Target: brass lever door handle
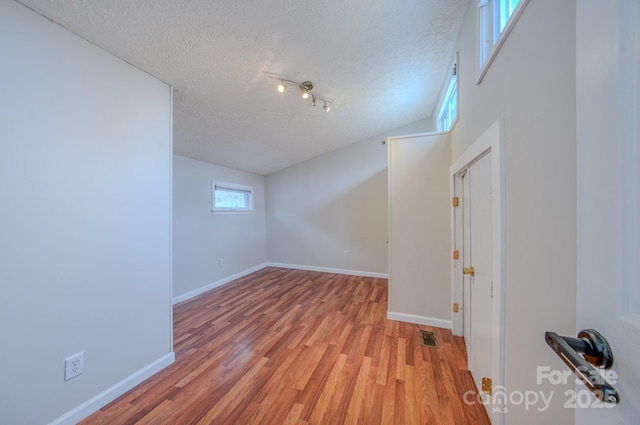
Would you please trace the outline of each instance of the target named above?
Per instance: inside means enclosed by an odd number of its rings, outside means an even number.
[[[475,271],[473,267],[464,267],[463,269],[463,273],[464,275],[468,275],[475,276]]]

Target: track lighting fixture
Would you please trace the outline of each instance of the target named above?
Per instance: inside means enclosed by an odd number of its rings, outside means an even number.
[[[287,83],[298,86],[301,92],[302,99],[307,99],[311,96],[313,106],[316,106],[316,101],[320,101],[323,102],[323,109],[328,113],[331,109],[330,104],[333,102],[329,99],[324,97],[319,96],[313,92],[313,83],[309,81],[305,81],[301,83],[296,81],[283,78],[277,76],[269,75],[269,78],[274,79],[278,81],[277,90],[280,93],[284,93],[287,87]]]

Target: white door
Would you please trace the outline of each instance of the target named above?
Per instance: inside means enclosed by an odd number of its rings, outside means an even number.
[[[640,110],[638,106],[640,95],[640,29],[640,6],[638,0],[581,0],[577,2],[576,34],[577,114],[577,236],[577,330],[594,327],[608,340],[614,355],[613,371],[607,375],[620,396],[620,404],[613,406],[594,403],[594,396],[577,397],[575,424],[583,425],[640,424],[640,284],[638,267],[640,263],[640,125]],[[580,384],[575,388],[578,394],[586,392],[586,387]]]
[[[463,280],[465,293],[463,310],[465,318],[465,342],[467,347],[469,368],[480,393],[482,390],[482,383],[484,378],[494,379],[492,372],[493,362],[492,344],[493,340],[492,247],[491,152],[489,152],[468,167],[462,179],[464,195],[462,201],[464,220],[464,235],[462,259],[465,272]]]

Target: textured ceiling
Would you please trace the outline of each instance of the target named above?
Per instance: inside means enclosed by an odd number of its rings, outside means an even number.
[[[174,87],[174,153],[193,158],[265,175],[320,154],[430,116],[441,85],[447,74],[454,44],[468,0],[234,0],[19,0],[24,4],[73,32]],[[276,82],[264,73],[273,73],[298,81],[311,80],[318,95],[335,100],[329,113],[301,99],[298,88],[290,87],[284,95],[275,91]]]

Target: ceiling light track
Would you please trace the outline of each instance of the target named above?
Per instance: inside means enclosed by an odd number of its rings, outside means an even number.
[[[288,86],[296,86],[300,89],[302,98],[305,99],[311,98],[314,108],[318,102],[323,103],[323,109],[328,113],[331,109],[332,100],[322,96],[320,96],[313,92],[314,87],[312,82],[308,81],[299,82],[277,76],[268,75],[270,79],[278,80],[277,91],[284,94]]]

